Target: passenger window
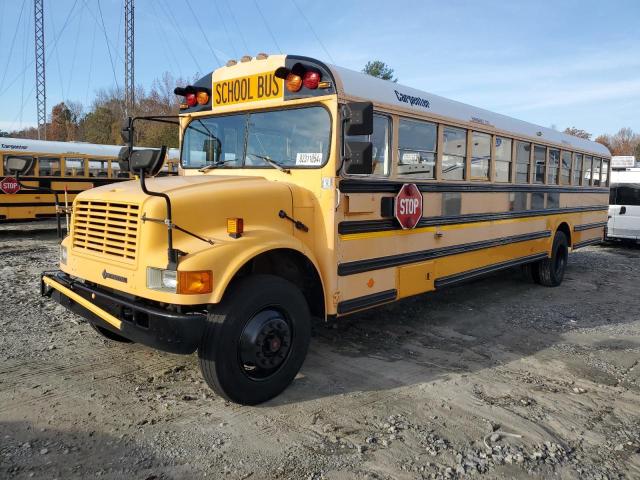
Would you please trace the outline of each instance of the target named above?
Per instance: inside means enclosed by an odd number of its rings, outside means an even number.
[[[530,156],[531,144],[522,142],[516,142],[516,183],[529,183],[530,173]]]
[[[10,155],[4,155],[4,159],[3,163],[4,169],[4,175],[11,175],[7,167],[7,162],[9,158],[22,158],[26,159],[30,161],[30,166],[28,171],[19,175],[26,176],[34,174],[34,166],[33,157],[29,156],[15,155],[8,154]]]
[[[448,180],[465,180],[466,158],[466,130],[452,127],[444,127],[443,132],[443,147],[442,170],[442,178]]]
[[[437,124],[401,118],[399,122],[398,155],[398,175],[410,175],[416,178],[435,179],[436,154],[437,146]]]
[[[535,145],[534,148],[535,177],[534,183],[540,184],[544,183],[544,178],[546,162],[546,147]]]
[[[560,151],[556,149],[549,149],[549,161],[547,177],[547,183],[555,185],[558,184],[558,172],[560,157]]]
[[[511,177],[512,147],[512,140],[500,137],[496,137],[496,147],[495,149],[496,163],[495,182],[509,182]]]
[[[595,157],[593,159],[593,185],[598,186],[600,185],[601,165],[601,158]]]
[[[39,176],[61,176],[61,162],[60,158],[45,157],[41,157],[38,159],[39,167]]]
[[[561,158],[562,165],[561,166],[561,183],[564,185],[569,185],[571,182],[570,176],[571,160],[571,152],[562,151]]]
[[[602,168],[601,181],[601,185],[603,186],[607,186],[608,182],[609,165],[609,161],[607,159],[603,159]]]
[[[81,158],[65,158],[65,176],[72,176],[76,177],[77,176],[81,177],[85,176],[85,164],[86,160]]]
[[[385,115],[375,114],[373,118],[373,134],[369,136],[364,135],[360,136],[348,136],[345,140],[360,141],[370,141],[372,143],[373,165],[373,175],[388,176],[390,172],[390,143],[391,119]]]
[[[471,176],[472,180],[489,180],[490,149],[491,141],[491,136],[487,134],[477,132],[473,132],[472,135]]]
[[[582,185],[590,185],[592,178],[592,167],[593,169],[592,163],[593,157],[585,155],[583,163],[583,180]]]
[[[618,184],[617,187],[616,201],[615,205],[634,206],[640,206],[640,188],[635,184]]]
[[[89,177],[93,177],[104,178],[108,177],[108,160],[90,159],[89,162]]]
[[[574,162],[573,173],[572,184],[577,185],[581,185],[581,180],[583,176],[583,154],[574,154]]]

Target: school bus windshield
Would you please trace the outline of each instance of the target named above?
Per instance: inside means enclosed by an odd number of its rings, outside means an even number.
[[[305,167],[321,167],[327,160],[329,151],[331,122],[329,112],[320,105],[302,108],[237,114],[193,119],[185,130],[183,139],[182,164],[184,168],[270,168],[264,157],[286,168]]]

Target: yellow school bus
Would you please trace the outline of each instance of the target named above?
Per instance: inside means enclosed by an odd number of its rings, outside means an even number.
[[[226,64],[192,85],[175,89],[183,99],[180,123],[182,177],[144,178],[158,163],[152,152],[131,151],[130,166],[139,180],[84,191],[75,199],[70,235],[61,243],[60,270],[42,274],[42,292],[86,318],[100,333],[114,340],[133,341],[177,354],[198,352],[202,373],[208,384],[223,397],[244,404],[256,404],[276,396],[291,383],[303,363],[310,338],[310,319],[331,319],[466,281],[504,268],[521,266],[534,282],[550,287],[562,283],[569,251],[601,241],[607,219],[610,152],[602,145],[301,56],[262,54]]]
[[[64,142],[0,137],[0,221],[32,220],[56,216],[54,195],[58,194],[60,203],[64,201],[65,191],[68,199],[71,203],[79,192],[92,188],[130,179],[130,172],[121,170],[118,158],[122,146],[93,144],[78,142]],[[28,169],[22,174],[21,187],[6,168],[7,162],[16,155],[29,163]],[[166,163],[160,174],[178,174],[179,153],[177,149],[168,149]]]

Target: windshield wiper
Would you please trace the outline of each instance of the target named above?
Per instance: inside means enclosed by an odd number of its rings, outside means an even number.
[[[220,160],[205,166],[199,169],[198,168],[198,172],[205,172],[212,169],[230,162],[234,162],[237,160],[235,159],[231,159],[227,160]]]
[[[270,158],[269,156],[257,154],[252,152],[247,152],[247,154],[259,158],[263,160],[269,165],[284,173],[291,174],[290,169],[285,168],[277,162]]]

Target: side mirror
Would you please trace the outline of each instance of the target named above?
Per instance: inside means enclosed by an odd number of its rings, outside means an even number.
[[[125,144],[129,145],[133,137],[133,123],[131,117],[129,117],[123,121],[121,131],[121,138]]]
[[[373,132],[373,104],[370,102],[353,102],[346,104],[343,110],[343,115],[345,119],[345,135],[349,136],[364,135],[371,135]]]
[[[166,154],[166,147],[163,146],[159,149],[138,149],[132,151],[129,157],[129,170],[135,173],[141,170],[146,174],[150,176],[155,176],[162,168]]]
[[[372,142],[348,141],[346,143],[346,174],[371,174],[373,171],[373,163]]]
[[[6,160],[5,165],[5,169],[9,172],[15,175],[23,175],[28,172],[31,168],[33,164],[33,157],[27,157],[9,156]]]
[[[118,155],[118,163],[120,172],[127,172],[130,170],[129,167],[129,147],[125,146],[126,147],[121,147],[121,148]]]

